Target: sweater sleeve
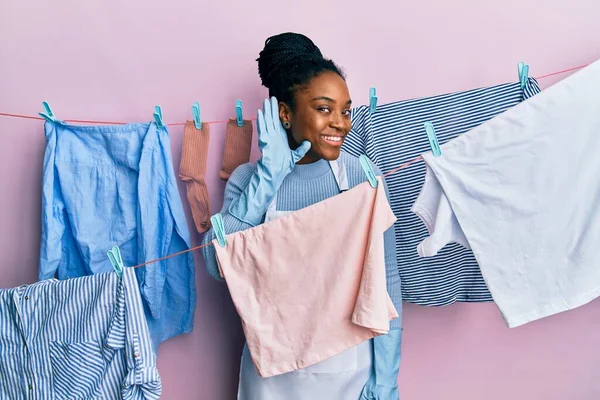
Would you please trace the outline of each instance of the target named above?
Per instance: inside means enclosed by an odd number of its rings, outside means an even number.
[[[241,221],[230,214],[229,209],[231,203],[240,196],[247,186],[255,169],[255,165],[251,163],[247,163],[237,167],[230,177],[225,188],[223,204],[220,212],[223,220],[225,232],[229,234],[245,230],[253,226]],[[224,281],[220,276],[214,246],[207,246],[202,249],[202,252],[208,274],[215,279],[220,281]],[[217,238],[212,228],[212,226],[205,234],[201,244],[207,244]]]

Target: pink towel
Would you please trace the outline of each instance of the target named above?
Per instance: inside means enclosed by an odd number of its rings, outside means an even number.
[[[214,242],[219,266],[240,317],[254,365],[261,377],[268,377],[307,367],[337,354],[373,337],[389,333],[389,320],[399,317],[387,293],[384,254],[384,232],[393,225],[396,219],[389,205],[381,178],[375,190],[366,182],[348,191],[257,227],[227,236],[227,245],[223,248]]]

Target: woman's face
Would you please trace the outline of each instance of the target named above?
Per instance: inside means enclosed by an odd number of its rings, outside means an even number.
[[[324,159],[330,161],[335,160],[339,157],[340,149],[351,128],[350,112],[351,106],[351,100],[346,82],[337,74],[333,72],[326,72],[319,75],[312,80],[306,90],[296,92],[295,99],[295,108],[292,112],[287,105],[280,103],[280,117],[283,123],[287,122],[291,124],[289,131],[296,144],[290,143],[294,147],[306,140],[312,143],[311,149],[298,164],[304,164],[311,163],[320,159]]]

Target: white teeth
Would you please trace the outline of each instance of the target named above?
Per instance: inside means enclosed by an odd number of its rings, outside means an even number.
[[[325,136],[325,139],[331,141],[337,142],[341,141],[342,138],[341,137],[331,136]]]

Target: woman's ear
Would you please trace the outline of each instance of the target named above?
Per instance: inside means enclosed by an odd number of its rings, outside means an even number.
[[[290,107],[286,104],[282,102],[279,102],[279,116],[282,123],[286,129],[290,129],[291,125],[292,114],[291,111]]]
[[[291,124],[292,118],[292,112],[290,107],[286,104],[282,102],[279,102],[279,116],[287,135],[288,139],[288,144],[292,150],[298,149],[299,145],[296,141],[293,136],[292,123]]]

